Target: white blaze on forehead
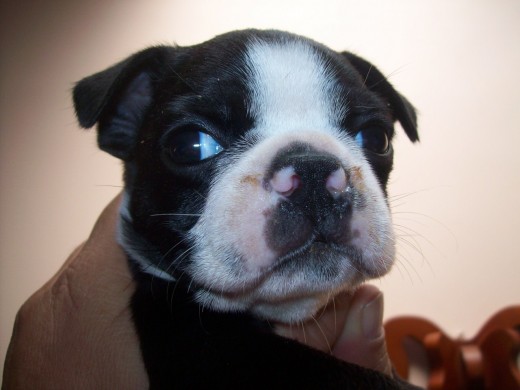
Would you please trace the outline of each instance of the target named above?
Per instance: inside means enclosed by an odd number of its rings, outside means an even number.
[[[249,86],[252,93],[250,112],[257,122],[254,131],[261,136],[268,136],[282,132],[311,129],[331,132],[335,133],[334,129],[337,119],[341,117],[342,108],[338,104],[336,84],[332,70],[309,42],[296,40],[289,40],[278,42],[272,42],[252,41],[247,51],[246,59],[250,74]]]

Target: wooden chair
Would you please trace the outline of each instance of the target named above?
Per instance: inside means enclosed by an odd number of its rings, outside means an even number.
[[[460,339],[452,339],[435,324],[425,319],[417,317],[399,317],[389,320],[385,325],[385,329],[389,354],[397,372],[404,378],[408,378],[413,361],[413,355],[407,345],[411,342],[422,347],[427,361],[427,389],[432,390],[492,389],[507,390],[520,389],[520,373],[518,360],[520,355],[520,306],[511,306],[499,312],[489,319],[474,338],[468,340]]]

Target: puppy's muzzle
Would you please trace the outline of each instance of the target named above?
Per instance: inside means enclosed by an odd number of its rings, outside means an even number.
[[[353,200],[347,174],[340,161],[331,154],[313,149],[309,144],[293,144],[279,152],[274,159],[264,181],[264,187],[269,191],[274,192],[279,195],[279,202],[268,220],[266,235],[269,246],[281,256],[313,243],[319,243],[345,245],[348,240],[350,219],[352,214]]]

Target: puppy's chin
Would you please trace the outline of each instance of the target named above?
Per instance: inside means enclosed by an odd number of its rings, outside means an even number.
[[[305,296],[288,298],[283,300],[270,302],[266,301],[260,302],[256,302],[249,310],[250,313],[261,319],[279,323],[290,324],[299,323],[312,317],[328,304],[329,300],[333,297],[330,293],[311,296]],[[217,295],[209,291],[201,291],[197,296],[198,301],[203,305],[208,305],[217,310],[222,311],[242,311],[246,309],[243,302],[235,301],[222,295]]]
[[[340,256],[332,251],[327,260],[321,257],[303,254],[297,259],[289,259],[282,261],[275,267],[266,271],[261,275],[250,278],[248,282],[243,281],[242,286],[230,286],[226,289],[211,289],[211,286],[198,286],[194,297],[201,306],[223,312],[248,312],[261,319],[287,324],[300,323],[316,315],[337,295],[343,292],[355,290],[359,285],[367,279],[376,276],[362,264],[356,264],[354,260],[344,255]],[[390,270],[390,266],[379,268],[377,276],[381,276]]]
[[[197,297],[197,301],[204,306],[209,306],[215,310],[225,312],[239,312],[248,311],[256,317],[265,320],[288,324],[298,323],[314,316],[321,308],[325,307],[331,294],[324,294],[317,296],[308,296],[288,298],[284,300],[271,302],[265,301],[261,302],[257,302],[247,310],[245,302],[237,301],[223,295],[218,295],[210,291],[203,290],[198,292]]]
[[[356,280],[352,280],[349,284],[327,291],[297,294],[290,296],[270,299],[260,298],[253,298],[254,293],[249,296],[234,296],[221,293],[220,294],[207,290],[199,290],[196,295],[196,299],[203,307],[209,307],[214,310],[224,312],[242,312],[246,311],[252,314],[256,317],[271,322],[286,324],[294,324],[303,322],[318,315],[339,294],[354,291],[364,280],[359,276]]]

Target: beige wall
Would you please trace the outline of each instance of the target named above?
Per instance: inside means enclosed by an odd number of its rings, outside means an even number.
[[[518,205],[520,153],[520,1],[463,0],[407,1],[271,1],[254,2],[226,0],[130,1],[1,1],[0,106],[0,357],[2,364],[16,310],[26,298],[56,271],[68,254],[87,235],[99,211],[120,190],[120,163],[96,150],[94,134],[78,130],[74,119],[69,94],[73,82],[149,44],[175,42],[182,44],[196,43],[233,28],[272,27],[304,34],[335,48],[353,50],[375,62],[420,110],[421,145],[411,145],[401,133],[396,142],[397,160],[389,189],[400,239],[398,263],[391,275],[376,283],[386,291],[387,318],[404,312],[432,317],[451,334],[471,336],[486,317],[501,307],[520,302],[520,259],[518,255],[520,212]]]

